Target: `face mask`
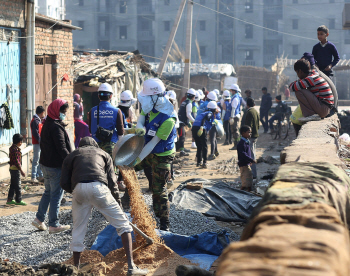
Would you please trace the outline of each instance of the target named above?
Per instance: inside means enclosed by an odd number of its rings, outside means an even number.
[[[60,120],[64,121],[66,117],[66,114],[62,113],[60,113],[59,118]]]
[[[159,95],[147,96],[142,96],[138,95],[138,99],[142,106],[142,109],[144,112],[146,114],[150,112],[154,109],[170,116],[173,112],[174,111],[174,107],[169,100],[165,97]]]

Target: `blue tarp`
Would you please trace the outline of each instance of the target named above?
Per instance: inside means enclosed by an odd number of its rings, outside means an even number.
[[[229,244],[229,235],[225,232],[217,233],[207,232],[197,235],[189,236],[185,236],[163,231],[158,231],[158,233],[165,243],[170,248],[179,255],[190,260],[194,263],[199,264],[201,268],[208,270],[221,253],[225,246]],[[122,247],[121,239],[118,235],[115,228],[109,224],[97,237],[91,249],[99,251],[102,255],[106,256],[110,252]]]

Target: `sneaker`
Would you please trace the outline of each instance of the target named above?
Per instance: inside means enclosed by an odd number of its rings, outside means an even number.
[[[191,150],[184,148],[184,150],[182,151],[187,152],[191,152]]]
[[[213,154],[211,154],[210,156],[209,154],[208,160],[213,160],[217,157]]]
[[[204,169],[207,169],[207,164],[205,163],[204,162],[202,166],[200,166]]]
[[[146,269],[141,269],[136,266],[134,266],[136,267],[132,269],[128,269],[127,274],[127,276],[138,275],[146,275],[148,274],[148,270]]]
[[[180,157],[189,156],[189,153],[184,152],[186,151],[181,151],[180,153]]]
[[[317,114],[312,115],[307,117],[300,117],[298,120],[301,122],[316,121],[322,120],[321,119],[321,117]]]
[[[229,141],[230,146],[232,144],[234,143],[231,141]]]
[[[39,183],[38,179],[34,178],[32,178],[30,182],[34,184],[35,183]]]
[[[120,191],[125,191],[126,187],[123,181],[117,181],[117,184]]]
[[[7,201],[6,204],[9,205],[15,205],[16,204],[15,200],[10,200],[12,201]]]
[[[15,205],[19,205],[26,206],[27,204],[23,201],[19,201],[21,202],[16,202]]]
[[[57,227],[51,227],[50,225],[49,230],[49,234],[53,234],[65,231],[70,229],[70,226],[68,225],[60,225]]]
[[[237,147],[235,146],[229,149],[230,150],[237,150]]]
[[[216,152],[215,153],[216,158],[218,155],[219,157],[219,152],[218,151]]]
[[[196,167],[198,167],[202,166],[202,163],[198,163],[197,162]]]
[[[227,141],[225,141],[223,145],[229,145],[229,142]]]
[[[42,231],[46,231],[47,229],[47,228],[44,222],[40,222],[36,217],[32,223],[32,225],[36,227],[38,230]]]
[[[38,181],[43,183],[44,181],[44,177],[38,177],[37,179]]]
[[[194,142],[192,142],[191,148],[193,149],[197,149],[196,143]]]
[[[174,184],[172,179],[170,179],[167,183],[167,189],[170,189]]]

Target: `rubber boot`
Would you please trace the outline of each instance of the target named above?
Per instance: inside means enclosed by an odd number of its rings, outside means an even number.
[[[165,219],[161,218],[160,221],[160,225],[159,229],[164,231],[168,231],[170,230],[169,225],[170,227],[169,219]]]

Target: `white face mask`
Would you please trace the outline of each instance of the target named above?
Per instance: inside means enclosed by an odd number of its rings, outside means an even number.
[[[60,112],[59,119],[60,117],[60,120],[64,121],[66,117],[66,114]]]

